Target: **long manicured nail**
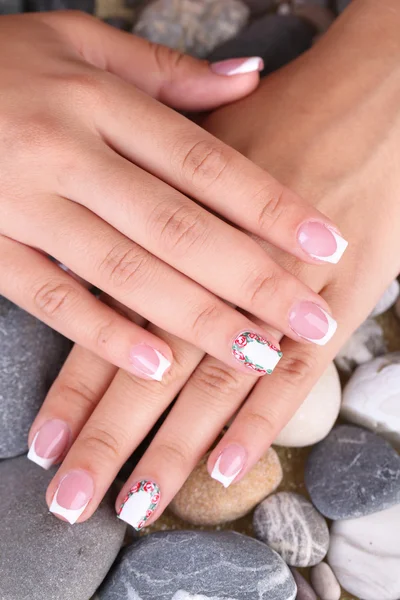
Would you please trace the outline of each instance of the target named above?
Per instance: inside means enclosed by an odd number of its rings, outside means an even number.
[[[261,57],[250,57],[248,58],[244,58],[230,59],[210,64],[210,69],[215,73],[219,75],[231,76],[258,71],[262,71],[264,68],[264,63]]]
[[[75,470],[68,473],[62,478],[55,493],[49,510],[52,513],[64,517],[70,524],[74,524],[84,511],[93,495],[94,487],[94,483],[92,478],[89,474],[82,470]]]
[[[282,356],[282,352],[261,335],[250,331],[243,331],[235,339],[232,346],[232,354],[237,360],[247,368],[260,375],[271,374]]]
[[[128,523],[138,531],[143,528],[147,521],[152,515],[158,506],[160,499],[160,490],[157,484],[149,480],[142,480],[132,486],[124,499],[117,513],[118,517]]]
[[[138,375],[143,376],[159,381],[161,381],[164,374],[171,365],[170,361],[159,352],[147,344],[138,344],[132,348],[130,355],[130,361],[134,369]]]
[[[215,464],[211,474],[212,478],[220,482],[226,488],[230,485],[243,468],[247,459],[247,454],[244,448],[237,444],[231,444],[224,449],[219,456]]]
[[[47,470],[62,456],[66,448],[70,438],[70,430],[67,423],[58,419],[53,419],[45,422],[35,435],[27,456],[27,458]]]
[[[298,242],[304,251],[313,258],[319,259],[321,261],[327,262],[335,264],[338,263],[347,247],[348,243],[342,236],[333,229],[320,222],[310,221],[302,225],[298,232]]]
[[[296,334],[305,339],[318,345],[325,345],[333,336],[337,328],[337,323],[323,308],[312,302],[307,301],[297,303],[292,309],[289,315],[289,322],[292,329]]]

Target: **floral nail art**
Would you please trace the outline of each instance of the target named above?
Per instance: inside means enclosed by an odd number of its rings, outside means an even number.
[[[249,331],[244,331],[237,336],[232,345],[232,352],[234,357],[247,368],[261,375],[271,374],[279,361],[283,355],[281,351],[272,344],[263,336]]]
[[[157,484],[149,480],[142,480],[133,485],[125,497],[117,513],[117,516],[131,525],[137,530],[141,530],[152,515],[158,506],[160,499],[160,490]]]

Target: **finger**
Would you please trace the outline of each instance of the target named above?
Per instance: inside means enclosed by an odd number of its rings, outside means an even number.
[[[51,512],[73,524],[76,520],[83,521],[92,515],[123,464],[147,434],[178,392],[203,355],[201,351],[178,339],[166,335],[165,338],[173,350],[176,359],[168,376],[160,386],[152,386],[120,370],[72,446],[55,477],[50,484],[46,496]],[[80,506],[72,500],[79,496]],[[164,335],[159,330],[157,334]]]
[[[167,345],[149,332],[139,327],[99,301],[75,280],[40,253],[8,238],[0,236],[0,293],[56,330],[115,365],[134,373],[140,377],[160,380],[172,361],[172,354]]]
[[[211,65],[206,61],[200,60],[125,32],[119,31],[89,16],[65,13],[62,20],[58,15],[45,15],[43,18],[67,34],[74,45],[88,62],[99,68],[113,73],[164,103],[177,109],[196,111],[208,110],[236,100],[252,92],[259,84],[259,73],[263,68],[262,58],[254,57],[224,61]]]

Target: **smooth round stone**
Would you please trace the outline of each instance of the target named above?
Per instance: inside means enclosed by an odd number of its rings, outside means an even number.
[[[308,583],[300,573],[295,569],[291,568],[291,572],[294,578],[297,588],[297,593],[296,600],[317,600],[317,597],[314,591]]]
[[[165,45],[198,57],[204,57],[220,44],[235,36],[246,23],[249,16],[249,8],[239,0],[181,0],[155,0],[143,9],[134,27],[133,32],[153,42]]]
[[[115,565],[98,592],[100,600],[172,600],[276,600],[294,600],[296,596],[296,585],[288,567],[276,553],[265,545],[252,538],[233,532],[179,531],[168,531],[148,535],[124,550],[120,555]]]
[[[334,522],[331,531],[331,543],[328,555],[328,561],[342,586],[353,595],[366,600],[398,600],[400,596],[400,544],[399,540],[400,524],[400,504],[386,510],[357,519]]]
[[[357,368],[344,389],[341,411],[342,416],[346,419],[382,435],[395,445],[400,445],[400,352],[383,356]]]
[[[338,13],[339,14],[345,10],[349,5],[351,1],[352,0],[336,0],[336,9]]]
[[[56,470],[46,471],[22,457],[0,462],[0,533],[1,545],[0,568],[0,597],[5,600],[88,600],[100,584],[110,568],[122,545],[126,525],[115,516],[114,500],[109,493],[92,517],[84,523],[72,526],[52,516],[45,502],[45,491]]]
[[[328,564],[324,563],[320,563],[320,564],[312,568],[310,574],[311,583],[315,591],[320,598],[320,600],[340,600],[341,594],[340,586],[332,570]]]
[[[288,565],[299,567],[307,567],[318,564],[326,555],[329,545],[329,531],[325,520],[316,510],[309,501],[299,494],[288,492],[282,492],[273,495],[263,501],[254,512],[253,525],[256,537],[267,544],[279,554]]]
[[[333,520],[359,517],[385,509],[400,502],[400,457],[387,441],[373,433],[355,426],[342,425],[333,429],[327,438],[314,447],[307,461],[305,471],[305,483],[313,503],[323,515]]]
[[[394,280],[388,287],[385,291],[369,316],[375,317],[385,312],[394,305],[400,293],[400,285],[398,281]]]
[[[240,518],[249,512],[262,500],[276,489],[282,480],[282,467],[276,453],[271,447],[247,475],[237,483],[231,484],[228,488],[224,488],[220,483],[210,477],[206,465],[209,454],[200,461],[176,496],[169,505],[169,509],[180,518],[194,525],[217,525]]]
[[[341,391],[340,380],[334,363],[331,363],[321,377],[289,422],[282,430],[274,441],[275,445],[290,447],[302,447],[315,444],[327,436],[336,421],[339,413],[341,401]]]
[[[352,335],[346,343],[341,349],[335,358],[335,363],[339,370],[345,373],[351,373],[356,367],[369,361],[387,352],[386,344],[384,338],[384,334],[381,326],[374,319],[367,319]]]
[[[50,387],[57,375],[71,348],[71,342],[0,295],[0,404],[1,408],[0,429],[0,458],[9,458],[25,453],[28,449],[27,437],[30,427]]]

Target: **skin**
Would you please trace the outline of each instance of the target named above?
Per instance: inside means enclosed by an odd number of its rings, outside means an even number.
[[[2,159],[0,218],[0,293],[76,342],[115,365],[138,375],[130,359],[131,349],[138,344],[148,344],[171,362],[174,357],[166,342],[103,303],[98,303],[79,281],[47,259],[48,254],[81,277],[154,324],[190,342],[233,367],[244,369],[232,356],[231,345],[239,331],[260,329],[254,322],[221,299],[241,307],[301,342],[289,325],[289,312],[296,301],[311,300],[330,312],[325,301],[266,254],[255,241],[227,221],[253,232],[309,263],[320,264],[301,249],[296,232],[305,221],[316,220],[332,226],[330,220],[245,157],[169,107],[194,111],[211,109],[246,95],[258,85],[258,72],[229,77],[213,74],[209,65],[115,30],[88,16],[72,12],[2,17],[0,21],[0,111],[2,115],[0,147]],[[278,287],[281,291],[279,302],[272,292]]]
[[[227,422],[236,415],[227,432],[211,454],[208,465],[210,473],[222,449],[234,442],[246,449],[247,461],[237,481],[254,465],[299,406],[344,342],[368,315],[383,291],[400,270],[399,144],[400,140],[399,99],[400,89],[398,81],[400,8],[396,0],[384,0],[386,11],[372,0],[356,0],[312,50],[263,82],[258,90],[246,99],[215,112],[204,123],[205,127],[305,197],[337,223],[351,243],[340,265],[319,269],[306,265],[260,240],[260,245],[268,254],[325,298],[334,309],[339,321],[338,332],[331,343],[320,349],[310,344],[301,346],[275,330],[270,332],[280,337],[284,356],[271,378],[258,380],[252,376],[239,373],[198,349],[148,323],[147,329],[167,342],[173,351],[176,361],[162,384],[140,381],[122,370],[117,370],[78,346],[74,349],[49,394],[31,430],[30,441],[43,422],[52,418],[62,418],[70,424],[73,444],[47,491],[46,499],[49,505],[61,478],[71,469],[84,469],[93,477],[95,493],[79,520],[83,521],[90,517],[123,463],[180,391],[176,403],[116,500],[117,510],[132,483],[145,478],[157,482],[161,490],[161,502],[148,524],[159,516]]]

